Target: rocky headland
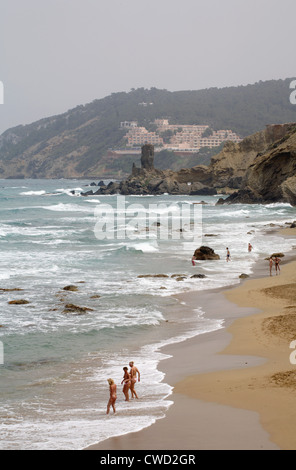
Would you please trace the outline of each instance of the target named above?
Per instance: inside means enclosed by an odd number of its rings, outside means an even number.
[[[131,175],[125,180],[118,182],[112,182],[107,185],[100,181],[98,190],[83,191],[82,196],[109,194],[134,195],[143,195],[148,194],[157,195],[165,193],[174,195],[213,195],[219,193],[229,194],[228,198],[219,200],[219,203],[257,203],[283,201],[296,205],[296,123],[291,123],[276,125],[268,125],[265,129],[243,139],[240,143],[226,142],[222,151],[212,158],[209,166],[201,165],[175,172],[171,170],[159,170],[154,167],[154,145],[147,144],[142,147],[141,162],[141,169],[133,165]]]
[[[263,152],[258,154],[254,160],[247,169],[241,183],[239,190],[230,195],[226,200],[220,200],[219,203],[263,203],[286,202],[294,206],[296,205],[296,126],[295,124],[288,128],[283,137],[278,140],[271,145]]]

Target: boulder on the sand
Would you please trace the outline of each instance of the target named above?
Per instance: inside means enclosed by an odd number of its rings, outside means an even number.
[[[273,257],[277,257],[281,258],[285,256],[284,254],[279,252],[280,253],[274,253],[270,256]]]
[[[290,228],[296,228],[296,221],[294,221],[290,226]]]
[[[27,304],[30,302],[24,299],[17,299],[19,300],[14,300],[7,302],[11,305],[22,305]]]
[[[215,251],[211,248],[206,246],[202,246],[194,251],[194,258],[197,260],[219,260],[220,258],[220,256],[214,252]]]

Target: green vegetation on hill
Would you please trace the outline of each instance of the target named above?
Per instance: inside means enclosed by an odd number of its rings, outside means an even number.
[[[153,121],[158,118],[167,118],[171,124],[207,124],[213,129],[231,129],[243,137],[263,129],[268,124],[291,122],[296,121],[296,107],[289,102],[289,85],[292,79],[267,81],[245,86],[222,88],[212,88],[203,90],[170,92],[166,90],[140,88],[129,92],[114,93],[107,97],[75,108],[59,115],[46,118],[25,126],[19,126],[8,130],[0,136],[0,177],[9,177],[15,174],[22,174],[26,177],[64,177],[117,175],[130,173],[130,163],[138,160],[133,156],[118,156],[117,162],[114,158],[107,159],[107,149],[124,147],[125,143],[124,137],[126,130],[120,128],[120,121],[138,121],[138,125],[151,128]],[[174,155],[163,154],[156,158],[156,166],[171,165],[173,169],[209,162],[209,157],[198,156],[182,157]]]

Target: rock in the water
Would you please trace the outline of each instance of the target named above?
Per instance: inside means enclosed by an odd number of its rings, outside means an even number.
[[[220,256],[214,252],[215,251],[211,248],[206,246],[201,246],[201,247],[195,250],[194,255],[195,259],[198,260],[219,260],[220,258]]]
[[[78,287],[74,285],[67,285],[69,286],[65,286],[63,289],[63,290],[70,291],[78,291]]]
[[[16,300],[10,301],[8,303],[11,305],[22,305],[30,303],[30,302],[24,299],[20,299]]]
[[[195,274],[190,277],[192,278],[206,278],[206,275],[202,274]]]
[[[148,274],[144,275],[138,275],[138,278],[168,278],[169,276],[165,274]]]
[[[81,307],[73,304],[66,304],[63,313],[76,313],[83,314],[89,311],[93,311],[93,309],[85,307]]]
[[[244,273],[242,273],[239,277],[239,278],[244,279],[249,277],[250,276]]]
[[[8,292],[19,291],[23,291],[23,289],[19,288],[0,288],[0,292]]]

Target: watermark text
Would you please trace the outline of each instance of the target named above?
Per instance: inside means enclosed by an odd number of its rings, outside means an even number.
[[[98,240],[137,240],[141,239],[176,240],[198,244],[202,239],[202,206],[197,204],[179,203],[165,203],[151,204],[147,207],[141,204],[128,204],[124,196],[117,196],[116,206],[109,204],[99,204],[95,209],[94,214],[96,221],[94,231],[95,235]]]
[[[0,341],[0,365],[3,365],[4,363],[4,347],[2,341]]]
[[[2,81],[0,81],[0,104],[4,104],[4,86]]]
[[[290,357],[290,363],[294,365],[296,364],[296,340],[293,340],[290,344],[290,349],[294,349],[295,350],[291,352]]]
[[[290,97],[290,103],[294,105],[296,104],[296,80],[293,80],[290,84],[290,89],[291,89],[295,90],[291,92]]]

